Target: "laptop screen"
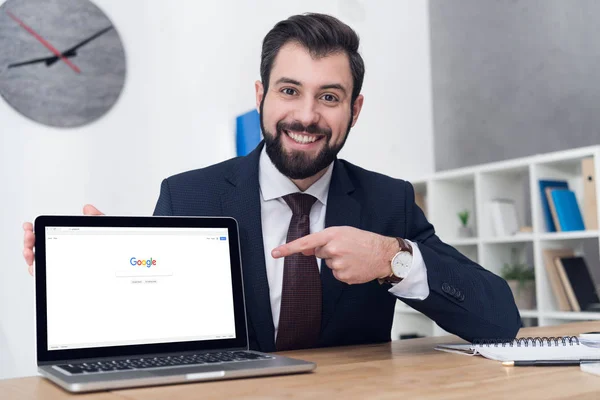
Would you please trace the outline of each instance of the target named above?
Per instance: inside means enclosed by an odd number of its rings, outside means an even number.
[[[101,347],[224,339],[236,337],[228,228],[157,227],[45,226],[46,263],[47,333],[47,351]]]

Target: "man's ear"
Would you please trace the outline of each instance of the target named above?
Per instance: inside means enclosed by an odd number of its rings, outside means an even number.
[[[256,108],[259,113],[260,113],[260,105],[263,99],[264,95],[264,88],[262,82],[257,80],[255,83],[256,101]]]
[[[362,108],[364,100],[364,97],[361,93],[356,99],[352,107],[353,107],[353,119],[351,125],[353,128],[356,123]]]

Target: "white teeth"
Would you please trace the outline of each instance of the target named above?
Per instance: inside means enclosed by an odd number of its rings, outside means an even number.
[[[286,131],[289,137],[290,137],[295,141],[302,144],[311,143],[317,140],[317,137],[310,135],[302,135],[294,133],[290,131]]]

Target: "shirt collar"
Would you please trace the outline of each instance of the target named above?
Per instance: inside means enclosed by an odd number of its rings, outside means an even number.
[[[259,163],[259,183],[261,194],[263,201],[268,201],[280,198],[288,194],[301,192],[297,186],[287,177],[278,170],[272,162],[270,158],[266,153],[266,148],[262,148]],[[312,195],[325,206],[327,203],[327,198],[333,170],[333,162],[328,167],[326,173],[303,193]]]

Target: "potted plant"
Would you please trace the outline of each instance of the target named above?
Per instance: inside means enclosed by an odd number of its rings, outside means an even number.
[[[472,229],[468,226],[468,222],[470,214],[470,212],[466,209],[462,211],[457,213],[458,216],[461,223],[461,224],[458,231],[458,236],[461,237],[472,237],[473,233]]]
[[[534,270],[526,264],[514,261],[514,256],[512,263],[505,263],[503,269],[502,267],[501,275],[507,282],[512,291],[515,302],[518,308],[528,310],[535,309],[536,305],[535,290],[535,279]]]

